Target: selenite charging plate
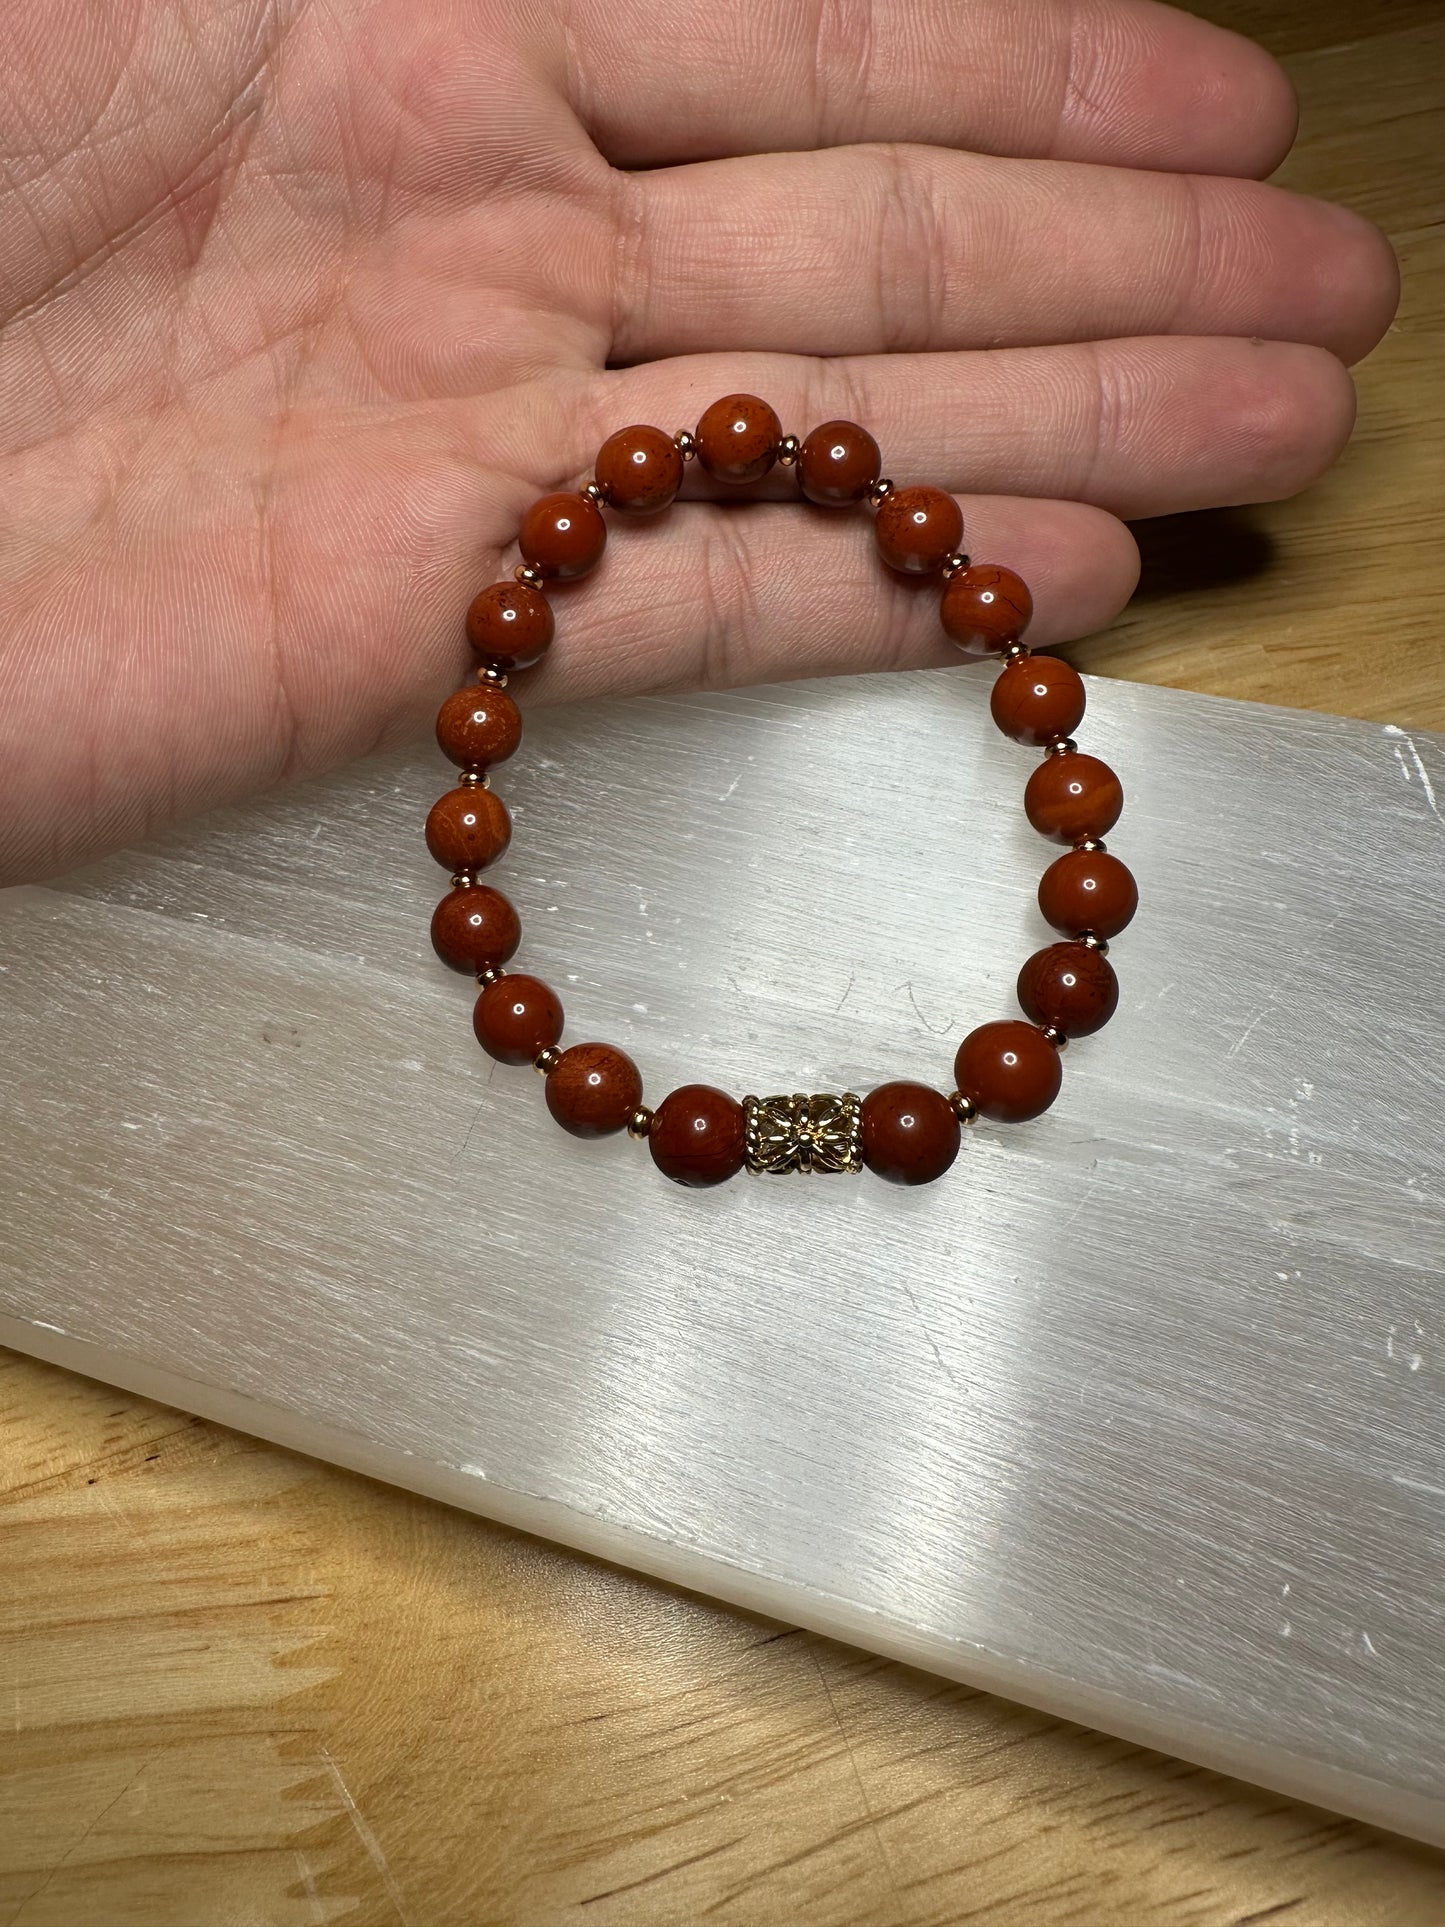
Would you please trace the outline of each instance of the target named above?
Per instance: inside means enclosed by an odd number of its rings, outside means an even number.
[[[668,1185],[634,1142],[577,1143],[550,1123],[535,1076],[491,1065],[470,1036],[471,985],[434,961],[426,925],[440,883],[419,827],[447,772],[427,749],[219,814],[49,887],[0,894],[0,1341],[669,1579],[1404,1830],[1445,1841],[1445,998],[1445,740],[1318,716],[1095,681],[1085,742],[1122,772],[1127,812],[1110,842],[1139,875],[1144,907],[1113,948],[1123,999],[1108,1029],[1069,1048],[1060,1102],[1032,1125],[975,1128],[947,1179],[913,1192],[862,1177],[743,1179],[707,1194]],[[950,1086],[953,1049],[973,1024],[1012,1014],[1014,973],[1042,940],[1035,881],[1053,852],[1026,825],[1020,793],[1035,759],[993,731],[984,670],[841,681],[540,713],[502,781],[517,833],[497,877],[524,915],[522,965],[559,985],[573,1038],[610,1038],[636,1055],[654,1099],[684,1080],[755,1093],[857,1090],[900,1076]]]

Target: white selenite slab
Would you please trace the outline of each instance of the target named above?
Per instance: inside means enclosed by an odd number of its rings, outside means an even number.
[[[944,1182],[909,1192],[863,1177],[744,1179],[705,1195],[667,1185],[636,1143],[570,1141],[545,1116],[538,1079],[485,1060],[469,1032],[471,986],[433,960],[426,927],[439,882],[419,827],[447,772],[426,748],[215,816],[49,887],[0,894],[0,1340],[84,1371],[624,1563],[1431,1839],[1445,1841],[1445,999],[1445,740],[1329,718],[1096,681],[1084,741],[1120,769],[1129,802],[1111,842],[1141,879],[1141,916],[1112,949],[1124,990],[1114,1024],[1069,1049],[1060,1103],[1031,1126],[976,1128]],[[611,1038],[637,1056],[653,1098],[691,1079],[759,1092],[858,1089],[901,1075],[949,1087],[953,1049],[974,1023],[1013,1013],[1013,975],[1046,932],[1033,893],[1049,854],[1019,808],[1032,757],[992,730],[985,671],[862,679],[540,713],[501,781],[517,831],[497,878],[524,914],[523,966],[560,986],[573,1038]]]

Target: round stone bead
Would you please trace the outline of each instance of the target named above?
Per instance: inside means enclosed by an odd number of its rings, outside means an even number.
[[[813,429],[802,442],[798,462],[799,481],[802,494],[813,503],[829,506],[848,506],[862,499],[881,472],[881,455],[876,441],[867,430],[848,420],[829,421]]]
[[[467,612],[466,627],[470,644],[490,665],[506,673],[532,667],[549,649],[554,635],[554,615],[546,596],[527,583],[502,581],[489,586],[474,599]]]
[[[673,438],[653,426],[635,425],[617,431],[603,443],[595,463],[595,480],[604,491],[610,505],[629,513],[645,515],[659,512],[670,504],[677,494],[683,478],[684,462]]]
[[[1081,677],[1067,661],[1048,655],[1019,658],[1003,666],[991,690],[991,713],[1001,732],[1026,745],[1041,746],[1071,737],[1085,713],[1086,695]]]
[[[452,761],[462,767],[482,770],[509,759],[521,742],[522,720],[519,708],[505,689],[480,682],[457,691],[444,702],[437,717],[436,734],[440,749]]]
[[[867,1168],[888,1181],[909,1185],[931,1182],[949,1169],[958,1154],[961,1135],[959,1119],[947,1097],[927,1086],[899,1081],[876,1088],[863,1099],[861,1107],[862,1156]]]
[[[1017,992],[1021,1007],[1034,1024],[1051,1026],[1068,1037],[1088,1035],[1103,1027],[1114,1014],[1118,1000],[1118,979],[1108,959],[1095,949],[1078,941],[1053,944],[1030,957],[1019,974]]]
[[[957,552],[963,536],[963,514],[952,496],[932,486],[916,486],[893,490],[878,507],[875,522],[875,538],[880,555],[890,568],[905,574],[926,574],[939,568],[949,555]]]
[[[742,1105],[723,1090],[695,1083],[672,1091],[656,1108],[648,1138],[649,1150],[658,1169],[675,1182],[688,1187],[710,1187],[732,1178],[744,1165],[747,1123]]]
[[[735,394],[721,398],[706,409],[695,428],[696,457],[707,474],[715,480],[734,485],[746,485],[760,480],[773,466],[783,430],[775,411],[757,396]]]
[[[965,655],[982,656],[998,652],[1023,637],[1033,614],[1031,591],[1016,573],[999,565],[975,564],[953,576],[945,585],[940,605],[940,619],[947,636]]]
[[[479,787],[459,787],[444,794],[433,806],[426,821],[425,836],[429,852],[444,867],[452,871],[476,871],[487,867],[506,849],[511,837],[511,820],[505,805],[489,790]]]
[[[438,955],[452,968],[475,975],[488,968],[498,968],[513,955],[521,939],[520,921],[513,905],[502,893],[486,885],[469,885],[453,889],[437,906],[431,922],[431,940]]]
[[[1053,1103],[1061,1087],[1062,1073],[1058,1052],[1038,1028],[1020,1020],[992,1022],[976,1029],[963,1040],[955,1058],[955,1077],[958,1091],[973,1103],[980,1115],[1001,1122],[1021,1122],[1038,1116]]]
[[[554,990],[540,979],[527,975],[504,975],[486,986],[478,996],[473,1015],[474,1028],[480,1045],[496,1060],[511,1065],[530,1064],[541,1051],[556,1046],[562,1034],[564,1021],[563,1007]]]
[[[1115,772],[1099,759],[1075,752],[1046,758],[1031,775],[1025,789],[1024,806],[1029,820],[1038,832],[1058,842],[1073,844],[1103,837],[1118,820],[1123,804],[1122,786]]]
[[[1107,851],[1073,850],[1057,858],[1044,873],[1038,889],[1039,906],[1046,921],[1070,938],[1090,933],[1107,940],[1121,932],[1131,921],[1137,909],[1138,893],[1133,875],[1120,860]]]
[[[643,1087],[641,1075],[631,1057],[615,1047],[599,1043],[583,1043],[568,1048],[546,1078],[545,1093],[548,1109],[555,1120],[572,1135],[590,1139],[622,1131],[642,1101]]]
[[[557,492],[540,497],[525,513],[518,541],[522,556],[549,578],[572,579],[587,574],[599,561],[606,545],[606,525],[600,510],[581,493]]]

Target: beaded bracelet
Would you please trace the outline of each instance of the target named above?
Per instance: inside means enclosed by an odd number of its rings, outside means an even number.
[[[602,444],[592,481],[579,491],[545,494],[523,518],[515,577],[481,591],[466,614],[467,635],[484,664],[478,681],[448,698],[438,715],[437,742],[463,774],[428,814],[426,842],[454,885],[432,916],[431,936],[440,958],[481,983],[473,1024],[482,1047],[500,1063],[533,1065],[543,1075],[550,1114],[571,1134],[587,1139],[622,1131],[648,1144],[657,1169],[683,1186],[712,1186],[746,1168],[752,1173],[871,1171],[893,1182],[919,1184],[940,1177],[957,1158],[964,1123],[1031,1120],[1052,1105],[1061,1085],[1060,1055],[1068,1039],[1099,1030],[1115,1010],[1119,986],[1106,951],[1138,907],[1135,880],[1101,840],[1122,811],[1122,786],[1109,766],[1078,751],[1071,735],[1085,712],[1085,690],[1076,670],[1058,657],[1030,654],[1021,639],[1033,612],[1029,589],[1006,567],[973,564],[960,550],[964,521],[954,497],[932,486],[897,488],[884,477],[874,437],[850,421],[827,422],[802,439],[783,433],[776,413],[757,397],[731,394],[706,409],[694,432],[670,436],[651,426],[624,427]],[[1046,870],[1037,893],[1044,918],[1067,939],[1036,952],[1019,973],[1018,998],[1027,1019],[987,1023],[966,1036],[956,1054],[952,1095],[912,1082],[890,1082],[868,1093],[734,1097],[709,1085],[683,1085],[649,1110],[636,1064],[614,1045],[582,1042],[560,1050],[564,1013],[555,991],[535,977],[504,971],[520,943],[520,920],[509,899],[477,878],[509,845],[512,822],[487,773],[518,749],[523,724],[506,679],[543,658],[555,632],[544,584],[583,576],[598,563],[608,537],[602,506],[645,517],[669,506],[693,457],[714,481],[741,487],[757,482],[777,463],[796,468],[802,495],[826,506],[873,505],[878,550],[888,567],[906,576],[942,573],[942,629],[966,656],[1002,659],[991,697],[992,716],[1005,735],[1046,752],[1026,785],[1023,807],[1038,832],[1071,848]]]

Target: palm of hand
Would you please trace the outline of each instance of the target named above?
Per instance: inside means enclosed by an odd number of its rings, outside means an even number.
[[[1001,105],[986,70],[1015,56],[1010,34],[1062,33],[1060,9],[1039,0],[1037,24],[978,0],[978,75],[944,84],[928,33],[949,46],[943,0],[905,0],[879,53],[880,4],[824,10],[816,41],[798,41],[799,10],[751,1],[722,25],[690,0],[673,0],[668,45],[620,4],[521,18],[501,0],[290,0],[70,0],[7,29],[5,123],[31,130],[1,205],[5,603],[0,639],[0,881],[41,873],[174,814],[383,745],[412,731],[462,666],[459,611],[499,567],[529,498],[579,476],[604,434],[634,418],[679,427],[731,386],[766,392],[790,427],[853,412],[875,429],[895,476],[938,481],[964,494],[974,552],[1014,564],[1035,584],[1044,641],[1105,621],[1133,586],[1133,545],[1117,517],[1281,492],[1317,473],[1349,432],[1349,385],[1337,359],[1369,345],[1394,303],[1388,259],[1365,224],[1241,180],[1192,180],[1170,168],[1266,167],[1287,136],[1286,96],[1261,56],[1178,16],[1103,0],[1093,87],[1079,85],[1072,37]],[[566,592],[560,640],[539,694],[676,685],[939,657],[920,598],[878,584],[865,539],[835,517],[694,503],[675,511],[606,579]],[[1201,128],[1176,124],[1202,49],[1230,72]]]

